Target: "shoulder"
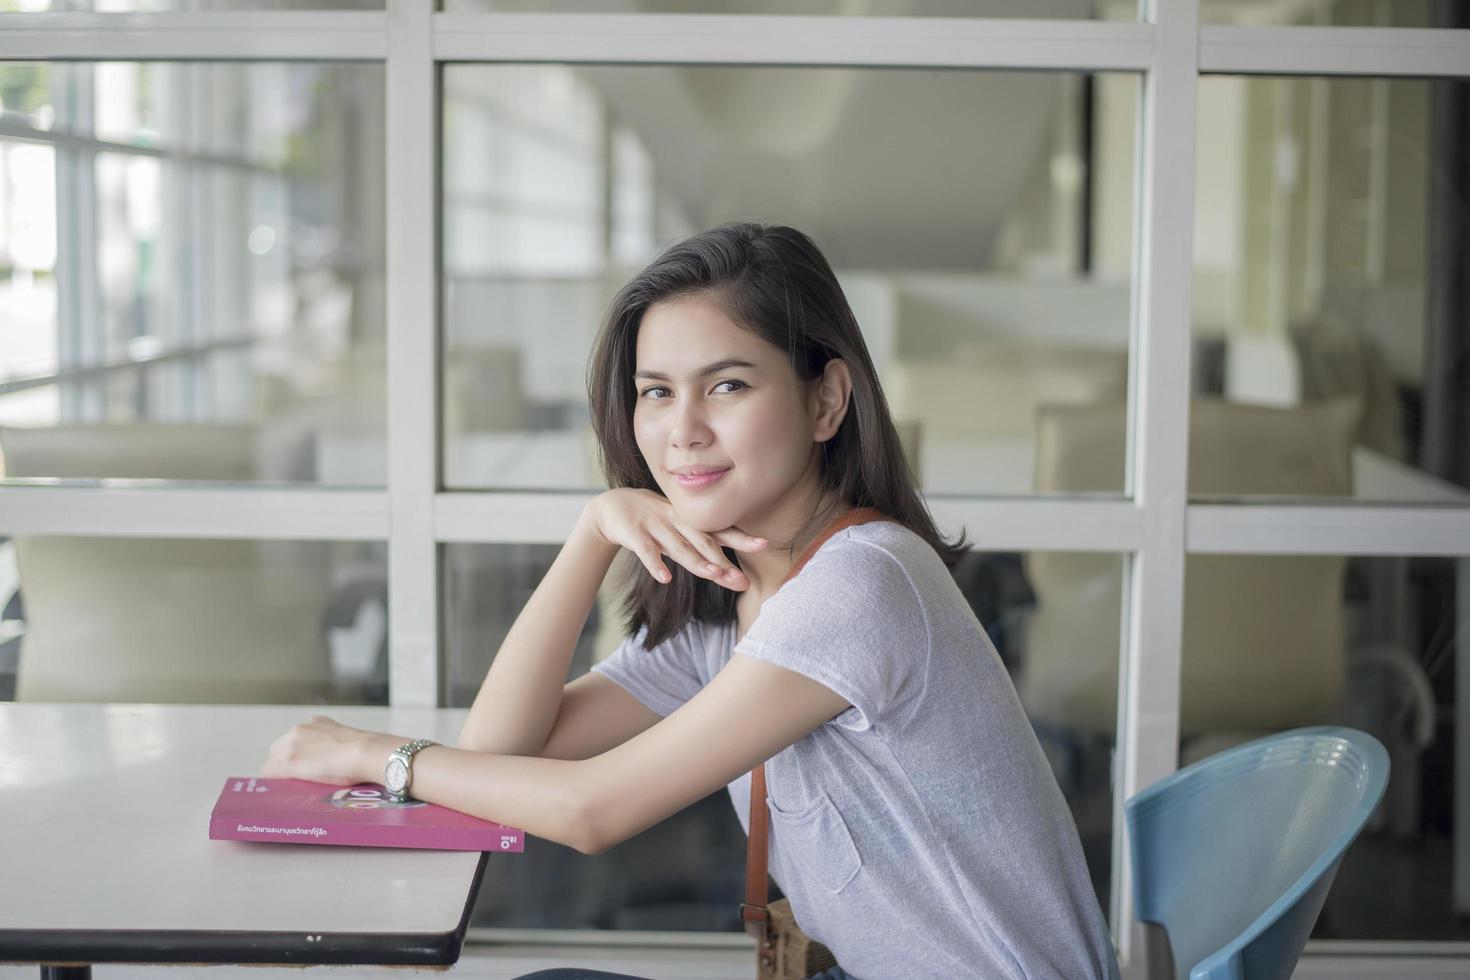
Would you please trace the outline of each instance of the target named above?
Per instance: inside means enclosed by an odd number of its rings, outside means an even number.
[[[888,620],[896,616],[922,615],[924,585],[933,573],[925,568],[930,563],[944,569],[937,553],[916,533],[897,522],[877,521],[842,529],[827,540],[800,571],[768,601],[767,606],[789,609],[793,614],[827,618],[831,613],[857,619],[874,617]]]
[[[852,581],[867,577],[893,582],[901,577],[912,583],[933,566],[943,567],[938,554],[918,533],[895,521],[873,521],[846,528],[833,535],[808,562],[796,580],[812,571],[819,577],[848,576]]]

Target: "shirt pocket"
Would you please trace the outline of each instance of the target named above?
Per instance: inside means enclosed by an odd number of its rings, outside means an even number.
[[[781,810],[768,795],[767,800],[772,816],[775,835],[788,859],[803,878],[833,894],[839,893],[852,881],[862,866],[862,861],[845,821],[825,792],[821,792],[814,802],[797,811]]]

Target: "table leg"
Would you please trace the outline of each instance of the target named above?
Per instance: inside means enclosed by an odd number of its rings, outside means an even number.
[[[92,974],[92,969],[90,965],[73,965],[61,966],[43,965],[40,967],[41,973],[41,980],[91,980]]]

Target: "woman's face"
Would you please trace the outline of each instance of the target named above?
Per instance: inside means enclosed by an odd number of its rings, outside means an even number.
[[[700,530],[710,532],[773,515],[801,484],[814,455],[815,418],[808,386],[799,381],[784,352],[733,322],[716,303],[703,296],[688,296],[653,304],[642,318],[636,345],[634,431],[637,445],[659,486],[681,517]],[[700,478],[698,472],[716,471]]]

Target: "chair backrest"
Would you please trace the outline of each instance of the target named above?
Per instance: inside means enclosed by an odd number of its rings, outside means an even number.
[[[1388,753],[1375,738],[1350,728],[1313,726],[1259,739],[1207,758],[1166,777],[1128,800],[1125,807],[1131,850],[1137,918],[1164,927],[1173,955],[1173,977],[1194,980],[1286,980],[1291,976],[1343,856],[1383,794],[1389,774]]]
[[[1339,556],[1193,555],[1187,558],[1181,697],[1182,735],[1212,732],[1261,732],[1334,720],[1343,695],[1341,592],[1345,560]],[[1118,643],[1097,640],[1119,636],[1122,567],[1116,555],[1043,552],[1025,555],[1025,570],[1038,602],[1026,625],[1025,658],[1017,684],[1032,719],[1094,731],[1112,731],[1116,717]],[[1191,495],[1281,494],[1343,497],[1351,493],[1350,449],[1357,407],[1351,400],[1286,409],[1198,399],[1191,406],[1189,479]],[[1044,406],[1038,411],[1036,479],[1037,491],[1122,493],[1127,411],[1122,403]]]
[[[1347,395],[1359,398],[1363,407],[1356,431],[1356,441],[1394,459],[1407,460],[1401,402],[1393,370],[1380,344],[1367,334],[1332,314],[1322,314],[1293,324],[1289,334],[1290,342],[1294,345],[1303,397],[1309,400],[1325,399]]]
[[[331,596],[327,544],[316,542],[82,536],[20,536],[15,542],[27,624],[17,670],[16,700],[57,702],[74,701],[246,703],[314,701],[329,690],[332,669],[324,619]],[[65,425],[40,429],[0,428],[5,475],[12,477],[151,478],[238,482],[255,477],[257,440],[251,427],[227,425]]]

